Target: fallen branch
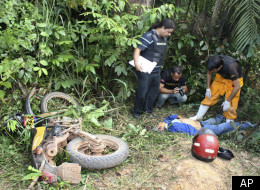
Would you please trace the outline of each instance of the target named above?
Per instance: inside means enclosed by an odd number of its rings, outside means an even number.
[[[22,93],[24,98],[27,96],[27,90],[18,79],[17,81],[17,85],[18,83],[19,89],[20,89]]]
[[[87,189],[86,188],[87,183],[89,176],[88,174],[86,178],[84,185],[85,183],[83,190]]]

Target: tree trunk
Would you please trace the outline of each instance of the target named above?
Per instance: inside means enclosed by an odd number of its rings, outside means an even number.
[[[136,3],[141,5],[153,7],[154,5],[155,0],[129,0],[129,3],[132,4]]]
[[[223,29],[224,26],[228,17],[228,8],[230,1],[231,0],[228,0],[226,1],[224,7],[225,5],[225,8],[221,17],[221,21],[220,28],[218,36],[218,39],[220,39],[222,35]]]
[[[189,0],[188,5],[187,12],[186,10],[185,21],[186,19],[187,18],[190,7],[192,0]]]
[[[213,12],[212,19],[212,24],[213,26],[216,25],[216,22],[218,18],[221,7],[222,0],[216,0]]]
[[[195,1],[194,4],[195,7],[194,10],[196,14],[198,11],[198,1]]]
[[[129,1],[130,6],[136,3],[137,4],[145,6],[154,7],[154,4],[155,0],[128,0],[128,3]],[[142,14],[142,10],[141,9],[137,9],[137,12],[136,10],[135,15],[140,15]]]

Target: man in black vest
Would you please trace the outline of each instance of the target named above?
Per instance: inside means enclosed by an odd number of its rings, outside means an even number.
[[[138,44],[137,48],[135,48],[133,57],[134,59],[134,64],[136,69],[136,73],[138,78],[138,85],[134,107],[133,116],[138,119],[141,113],[146,112],[155,118],[156,116],[152,115],[153,109],[153,104],[157,96],[160,83],[160,78],[161,66],[163,63],[167,46],[167,39],[175,29],[175,24],[171,19],[166,19],[152,26],[147,32],[143,34],[140,40],[141,44]],[[152,62],[156,62],[157,64],[153,70],[150,74],[143,72],[141,65],[137,62],[140,55]]]
[[[240,95],[241,87],[243,86],[242,69],[237,59],[228,56],[222,55],[214,55],[209,58],[207,65],[207,87],[206,91],[205,98],[201,103],[200,107],[196,115],[189,119],[197,120],[201,120],[206,113],[210,106],[212,106],[216,104],[221,96],[225,95],[225,100],[222,104],[223,110],[223,114],[225,117],[227,122],[233,121],[237,116],[236,112]],[[212,84],[211,83],[213,73],[217,73],[215,78]]]
[[[169,103],[173,105],[173,104],[178,103],[185,102],[187,99],[186,93],[188,92],[188,89],[186,85],[186,78],[182,75],[182,71],[180,67],[174,67],[173,69],[167,70],[163,70],[161,74],[161,81],[159,90],[160,92],[156,106],[157,107],[160,109],[167,99],[169,99]]]

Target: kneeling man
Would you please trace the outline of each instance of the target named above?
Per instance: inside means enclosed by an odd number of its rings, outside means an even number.
[[[163,70],[161,74],[161,79],[159,91],[160,93],[158,97],[158,101],[156,105],[156,107],[161,108],[167,99],[169,99],[169,103],[173,105],[173,104],[178,103],[185,102],[187,99],[186,93],[188,92],[188,89],[186,85],[186,78],[182,75],[182,71],[180,67],[174,67],[173,69],[167,70]]]

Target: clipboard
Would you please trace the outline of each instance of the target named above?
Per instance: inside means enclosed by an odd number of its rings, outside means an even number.
[[[139,56],[138,61],[138,62],[142,68],[143,70],[143,72],[148,73],[150,74],[157,64],[156,62],[152,62],[145,58],[141,56]],[[133,66],[134,67],[135,67],[134,62],[134,60],[130,60],[132,61],[129,61],[129,64]]]

